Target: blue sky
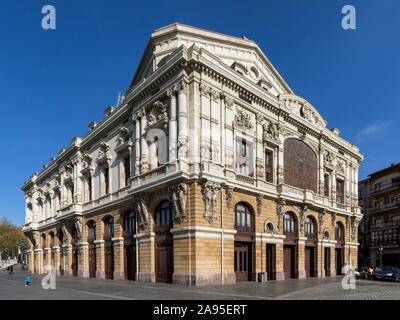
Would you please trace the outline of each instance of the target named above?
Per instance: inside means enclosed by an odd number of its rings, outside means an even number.
[[[62,148],[67,146],[74,136],[83,136],[88,130],[87,125],[92,121],[101,121],[106,106],[115,105],[118,93],[128,88],[152,30],[174,22],[178,22],[240,37],[245,36],[258,44],[295,93],[310,101],[327,121],[329,128],[338,127],[343,138],[358,146],[365,157],[359,172],[360,179],[366,178],[369,173],[399,161],[398,134],[400,92],[399,87],[400,61],[399,57],[400,5],[399,0],[345,0],[323,1],[319,0],[207,1],[137,1],[117,0],[113,1],[87,0],[56,1],[52,0],[1,0],[0,5],[0,104],[2,119],[0,130],[0,166],[2,170],[0,185],[0,217],[5,216],[18,225],[24,224],[24,197],[21,187],[25,181]],[[357,12],[357,30],[343,30],[341,26],[342,6],[352,4]],[[49,4],[55,6],[57,17],[56,31],[41,29],[42,7]]]

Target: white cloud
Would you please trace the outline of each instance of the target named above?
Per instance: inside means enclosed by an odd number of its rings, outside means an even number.
[[[366,141],[366,138],[370,136],[374,135],[383,130],[389,126],[389,122],[377,122],[368,126],[357,134],[356,137],[357,140],[362,141]]]

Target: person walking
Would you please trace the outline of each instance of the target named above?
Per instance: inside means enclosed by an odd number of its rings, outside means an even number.
[[[13,272],[13,268],[12,264],[9,268],[9,274],[10,276]]]
[[[28,286],[30,286],[31,278],[29,273],[25,279],[25,284],[26,288]]]

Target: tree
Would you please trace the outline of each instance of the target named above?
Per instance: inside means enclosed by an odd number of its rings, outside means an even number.
[[[15,257],[18,253],[18,247],[21,243],[21,241],[24,237],[23,233],[21,228],[14,225],[6,218],[4,217],[0,219],[0,258],[5,259],[9,257]]]

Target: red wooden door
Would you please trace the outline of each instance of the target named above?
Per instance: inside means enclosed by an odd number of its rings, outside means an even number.
[[[114,265],[114,250],[112,241],[105,241],[105,278],[108,279],[113,279]]]
[[[266,266],[267,276],[267,280],[275,280],[275,273],[274,275],[275,269],[275,246],[272,244],[267,244],[266,247]]]
[[[306,277],[314,277],[315,275],[315,248],[313,247],[307,247],[309,246],[305,247],[305,267]]]
[[[169,232],[167,234],[163,234],[157,235],[156,244],[155,242],[156,248],[155,252],[156,256],[156,282],[172,283],[173,267],[173,246],[172,237]]]
[[[125,262],[126,260],[125,269],[125,278],[129,280],[136,280],[136,246],[134,245],[128,245],[130,246],[125,246]]]
[[[63,251],[60,251],[60,275],[64,275],[64,255]]]
[[[249,281],[251,280],[251,244],[242,242],[235,242],[234,246],[234,267],[236,279],[236,282]]]
[[[89,246],[89,277],[91,278],[95,278],[96,276],[96,246],[94,243],[90,243]]]
[[[75,246],[74,248],[73,246],[72,251],[72,274],[73,276],[77,276],[78,268],[78,251]]]
[[[342,273],[343,264],[342,257],[342,249],[338,248],[336,248],[335,251],[335,255],[336,273],[337,275],[341,275]]]
[[[330,276],[330,248],[325,248],[324,260],[324,264],[325,276],[328,277]]]
[[[295,247],[291,245],[284,245],[284,271],[285,279],[288,279],[295,278],[295,263],[294,265],[295,259]]]

